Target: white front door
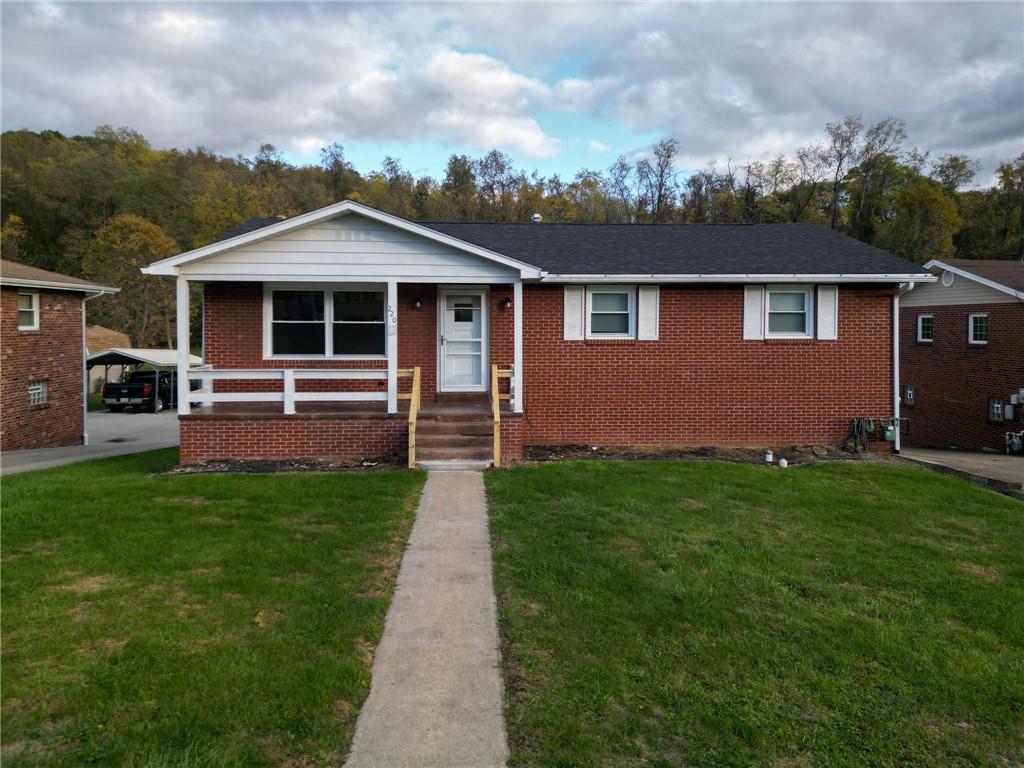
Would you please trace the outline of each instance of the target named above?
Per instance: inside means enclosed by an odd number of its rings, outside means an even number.
[[[486,292],[479,289],[442,289],[440,293],[439,310],[439,368],[438,385],[439,391],[484,391],[486,387],[485,371],[487,356],[487,341]]]

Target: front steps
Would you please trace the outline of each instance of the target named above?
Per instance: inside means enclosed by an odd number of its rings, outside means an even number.
[[[490,465],[493,459],[493,442],[494,430],[493,419],[489,403],[477,399],[459,402],[424,402],[417,417],[416,436],[416,461],[418,465],[430,469],[440,468],[438,462],[472,462],[475,468]]]

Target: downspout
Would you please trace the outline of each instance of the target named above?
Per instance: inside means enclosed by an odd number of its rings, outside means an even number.
[[[896,432],[893,447],[895,453],[899,455],[901,448],[900,399],[900,359],[899,336],[900,331],[899,324],[899,294],[900,286],[892,298],[892,349],[893,361],[892,365],[893,377],[892,395],[893,399],[893,415],[895,420]]]
[[[83,296],[82,302],[81,325],[81,348],[83,353],[82,360],[83,390],[83,446],[89,446],[88,423],[89,379],[87,362],[86,307],[86,302],[105,294],[102,292],[96,292],[91,294],[87,293]]]

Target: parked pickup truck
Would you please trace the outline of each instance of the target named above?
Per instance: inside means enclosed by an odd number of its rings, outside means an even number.
[[[111,412],[119,412],[129,407],[154,412],[158,412],[171,405],[176,385],[176,372],[168,371],[158,373],[144,370],[129,372],[122,382],[107,382],[102,389],[102,400]],[[197,389],[200,383],[192,381],[189,389]]]

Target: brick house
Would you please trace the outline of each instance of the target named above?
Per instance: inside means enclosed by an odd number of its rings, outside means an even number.
[[[4,260],[0,262],[0,332],[2,338],[0,404],[0,451],[74,444],[86,441],[85,422],[86,399],[85,386],[85,306],[88,299],[104,294],[115,293],[117,289],[89,283],[81,279]]]
[[[178,277],[178,350],[188,350],[190,283],[202,283],[204,367],[188,374],[205,382],[201,390],[179,400],[182,463],[218,458],[357,457],[409,451],[414,460],[519,458],[527,445],[578,444],[617,446],[778,446],[797,443],[839,443],[853,416],[892,417],[897,409],[894,322],[900,284],[936,279],[919,267],[825,228],[811,225],[600,225],[521,223],[414,223],[347,201],[289,219],[253,220],[213,244],[149,265],[146,273]]]
[[[909,446],[1005,451],[1007,434],[1024,430],[1024,262],[1013,260],[948,260],[932,260],[924,266],[941,279],[906,291],[901,298],[903,310],[900,318],[901,392],[904,413],[909,417],[909,433],[904,439]]]

